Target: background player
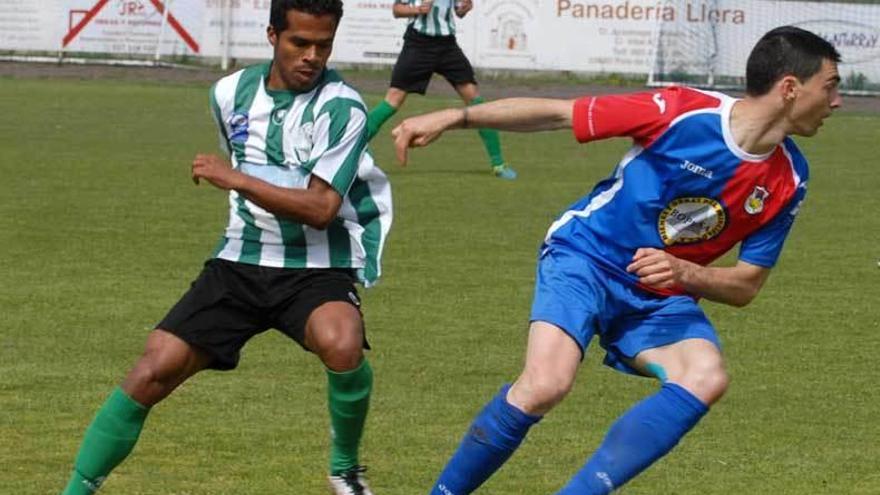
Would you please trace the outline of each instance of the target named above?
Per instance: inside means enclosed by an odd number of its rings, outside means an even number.
[[[618,488],[671,450],[727,390],[728,380],[716,332],[696,302],[699,297],[735,306],[745,306],[756,296],[776,262],[805,195],[808,176],[807,162],[789,135],[812,136],[840,103],[837,50],[821,37],[796,27],[781,27],[768,32],[754,48],[747,62],[747,93],[744,99],[679,87],[637,94],[587,97],[576,100],[508,99],[466,109],[449,109],[406,120],[393,131],[400,160],[405,163],[407,146],[425,146],[447,129],[487,126],[505,130],[536,131],[571,127],[580,143],[623,135],[635,141],[612,174],[552,223],[540,252],[525,367],[513,386],[506,385],[480,412],[432,489],[432,494],[463,495],[472,492],[512,455],[531,426],[569,393],[580,361],[594,333],[606,351],[605,363],[621,371],[659,378],[662,388],[623,414],[611,427],[599,448],[559,494],[606,494]],[[729,268],[706,266],[740,242],[739,262]]]
[[[442,75],[454,88],[466,105],[476,105],[484,101],[480,96],[472,66],[456,42],[453,12],[461,19],[473,8],[472,0],[459,0],[453,4],[453,0],[396,0],[393,6],[393,16],[409,18],[402,50],[392,72],[391,83],[384,99],[368,114],[368,140],[376,135],[382,126],[403,104],[409,92],[424,95],[434,72]],[[493,172],[499,178],[513,180],[518,174],[506,164],[502,155],[499,133],[496,129],[480,128],[478,132],[489,157]]]
[[[177,386],[202,369],[232,370],[238,364],[240,348],[253,336],[273,326],[316,355],[326,368],[332,433],[330,464],[330,484],[336,494],[370,494],[357,456],[372,387],[372,372],[362,350],[366,342],[354,279],[370,284],[379,276],[379,259],[391,219],[391,198],[388,183],[366,150],[366,109],[359,95],[333,71],[325,68],[342,14],[341,0],[272,0],[268,38],[274,49],[272,62],[253,66],[219,80],[211,90],[211,105],[219,127],[222,145],[231,157],[197,154],[192,164],[192,179],[198,184],[202,179],[229,192],[230,220],[218,248],[188,292],[149,335],[143,355],[103,405],[85,434],[65,495],[87,494],[96,491],[112,469],[125,459],[134,447],[150,408],[169,395]]]

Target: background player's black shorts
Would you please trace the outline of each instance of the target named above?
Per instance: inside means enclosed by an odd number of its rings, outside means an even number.
[[[236,368],[240,357],[240,350],[250,338],[270,328],[276,328],[304,347],[305,325],[311,312],[325,302],[343,301],[360,308],[360,302],[354,283],[354,273],[348,269],[297,269],[264,267],[212,258],[206,262],[202,271],[189,290],[157,326],[179,337],[188,343],[206,352],[213,357],[210,368],[224,370]],[[369,348],[365,337],[364,347]]]
[[[411,93],[425,94],[427,88],[433,73],[438,73],[454,86],[465,83],[476,83],[472,66],[458,45],[454,36],[428,36],[415,31],[412,27],[408,27],[404,37],[404,45],[393,69],[390,86]]]

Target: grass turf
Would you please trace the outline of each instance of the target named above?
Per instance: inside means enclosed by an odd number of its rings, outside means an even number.
[[[216,151],[216,135],[207,107],[206,87],[100,82],[0,80],[0,173],[0,373],[0,493],[56,494],[64,484],[84,429],[101,403],[138,356],[147,333],[187,288],[226,223],[226,193],[189,181],[189,163],[195,152]],[[384,259],[384,281],[363,296],[377,382],[362,455],[377,494],[426,493],[474,414],[502,383],[515,377],[522,362],[536,250],[552,218],[609,172],[628,145],[623,139],[578,147],[566,132],[501,136],[506,157],[521,175],[515,183],[493,179],[476,132],[451,132],[430,148],[413,151],[408,169],[396,167],[388,134],[398,115],[371,146],[394,185],[396,219]],[[879,117],[844,112],[828,121],[817,138],[799,141],[811,162],[810,193],[778,267],[759,298],[743,311],[706,303],[724,343],[734,384],[727,396],[674,452],[625,488],[626,494],[879,494],[880,488],[875,354],[880,345],[878,248],[880,175],[875,168]],[[324,375],[317,360],[272,331],[248,344],[239,369],[230,373],[207,372],[196,376],[152,412],[134,454],[111,475],[102,494],[237,494],[324,493],[328,443]],[[485,487],[481,493],[552,494],[585,461],[615,417],[656,386],[651,381],[621,375],[600,366],[600,349],[590,350],[573,393],[535,429],[518,453]],[[404,116],[457,103],[451,100],[413,97],[400,114]]]

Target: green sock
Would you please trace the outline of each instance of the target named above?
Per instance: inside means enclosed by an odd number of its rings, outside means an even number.
[[[504,164],[504,160],[502,155],[500,143],[500,136],[497,130],[485,128],[478,129],[479,136],[482,141],[485,148],[490,159],[491,167],[499,166]],[[477,105],[486,101],[480,96],[478,96],[469,102],[468,106]]]
[[[358,450],[368,410],[373,378],[372,370],[365,357],[360,366],[355,369],[344,372],[337,372],[327,369],[328,383],[328,401],[332,429],[330,467],[330,472],[335,475],[358,465]]]
[[[70,480],[62,495],[89,495],[96,491],[109,473],[128,456],[136,443],[149,409],[129,397],[121,388],[117,387],[99,410],[95,418],[86,431],[80,448]]]
[[[396,113],[397,109],[383,99],[378,105],[369,112],[367,122],[367,138],[368,142],[375,136],[386,121]]]

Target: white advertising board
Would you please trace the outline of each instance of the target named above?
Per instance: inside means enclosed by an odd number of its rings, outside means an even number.
[[[474,10],[457,22],[459,42],[475,67],[484,68],[646,74],[652,71],[657,46],[662,49],[663,63],[689,67],[711,59],[716,75],[742,75],[749,49],[763,32],[781,24],[794,24],[816,32],[832,42],[843,55],[842,74],[860,74],[874,82],[880,81],[880,4],[854,4],[760,0],[621,0],[475,0]],[[0,0],[0,50],[33,51],[81,51],[116,54],[151,55],[161,37],[163,54],[262,59],[272,57],[266,34],[271,0]],[[348,0],[337,36],[332,62],[393,64],[401,48],[406,20],[392,17],[393,0]],[[166,6],[170,15],[160,37]]]
[[[6,50],[35,51],[50,51],[59,49],[59,26],[62,21],[63,0],[0,0],[0,49]]]
[[[876,82],[880,81],[880,4],[851,4],[816,2],[760,1],[731,1],[717,0],[712,2],[713,8],[708,8],[706,3],[686,1],[672,2],[676,7],[662,25],[661,47],[664,51],[664,63],[671,67],[680,67],[687,72],[697,72],[691,68],[710,60],[716,75],[729,76],[743,76],[749,51],[764,33],[780,25],[794,25],[814,32],[832,43],[842,55],[841,74],[860,73]]]
[[[61,45],[65,50],[87,52],[140,55],[150,55],[156,52],[156,46],[162,39],[162,53],[175,54],[200,54],[201,25],[203,20],[204,0],[65,0],[65,12]],[[169,6],[166,19],[166,6]]]
[[[334,59],[339,61],[378,64],[394,64],[403,43],[402,37],[406,27],[406,19],[394,19],[392,15],[393,0],[357,0],[346,3],[344,17],[339,29],[334,50]]]
[[[264,59],[271,58],[272,54],[271,48],[267,40],[266,30],[269,20],[270,0],[202,0],[205,5],[205,15],[203,26],[204,55],[215,57],[222,56],[226,42],[229,46],[229,55],[236,58],[255,59]],[[224,8],[228,8],[228,36],[224,35],[224,25],[223,12]]]

